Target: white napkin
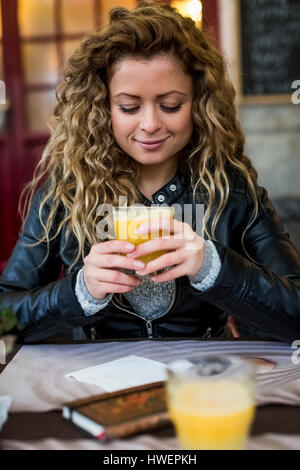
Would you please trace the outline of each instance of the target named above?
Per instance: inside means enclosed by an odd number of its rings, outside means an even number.
[[[133,355],[131,355],[126,357],[103,364],[82,369],[66,374],[66,377],[71,377],[81,381],[100,386],[100,387],[108,392],[116,391],[149,383],[160,381],[165,381],[167,377],[166,368],[165,364],[149,359]]]
[[[0,431],[7,419],[8,415],[8,411],[12,402],[12,398],[9,396],[0,396]]]

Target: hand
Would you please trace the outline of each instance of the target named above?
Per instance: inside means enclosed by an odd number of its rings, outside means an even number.
[[[179,221],[175,219],[166,219],[162,218],[141,224],[136,231],[138,233],[151,233],[160,230],[166,230],[170,231],[170,235],[154,238],[137,246],[134,252],[127,255],[127,257],[138,257],[161,250],[169,250],[169,252],[146,264],[145,268],[141,270],[136,270],[136,273],[141,276],[146,275],[170,266],[174,266],[173,268],[157,276],[152,277],[153,282],[165,282],[183,276],[193,276],[199,271],[202,265],[204,257],[204,239],[196,234],[188,224]]]
[[[123,256],[119,253],[128,253],[134,250],[135,246],[125,241],[113,240],[108,241],[93,245],[89,253],[84,259],[84,268],[83,275],[85,284],[90,294],[97,299],[103,299],[109,293],[120,293],[129,292],[142,283],[142,281],[136,277],[123,273],[117,269],[129,269],[134,270],[143,268],[146,265],[143,262]]]

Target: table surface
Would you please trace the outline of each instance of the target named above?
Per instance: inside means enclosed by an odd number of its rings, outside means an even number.
[[[61,411],[54,410],[46,412],[26,412],[10,413],[8,419],[4,425],[0,434],[0,440],[33,441],[41,439],[54,438],[60,440],[65,440],[88,439],[87,435],[73,426],[66,420],[62,416]],[[254,422],[252,428],[251,435],[255,436],[266,433],[274,433],[296,435],[300,435],[300,406],[294,406],[280,405],[272,404],[274,405],[261,406],[257,408]],[[156,437],[174,437],[175,433],[171,425],[164,428],[153,431],[150,434]],[[13,358],[22,345],[15,345],[13,352],[8,355],[6,365],[0,365],[0,374]],[[46,341],[41,344],[72,344],[87,343],[87,341],[57,341]],[[127,339],[119,341],[139,341],[135,339]],[[233,341],[242,341],[242,339],[237,339]]]

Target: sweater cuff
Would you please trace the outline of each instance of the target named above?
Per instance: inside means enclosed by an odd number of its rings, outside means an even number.
[[[211,240],[205,240],[205,251],[203,263],[199,271],[193,276],[189,276],[190,281],[192,286],[196,289],[200,291],[204,291],[208,289],[213,286],[221,269],[221,261],[218,253],[214,244]]]
[[[85,316],[90,316],[95,314],[107,306],[111,299],[113,294],[109,294],[103,299],[98,299],[92,296],[87,289],[84,281],[83,274],[83,268],[81,268],[78,273],[76,278],[75,293],[78,300],[84,312]]]

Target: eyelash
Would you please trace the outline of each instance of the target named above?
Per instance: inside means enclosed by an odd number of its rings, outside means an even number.
[[[164,111],[172,113],[178,111],[182,106],[181,104],[175,107],[168,107],[161,105],[161,107]],[[138,107],[132,108],[131,109],[125,108],[121,106],[119,106],[119,109],[124,112],[127,113],[133,113],[137,111],[138,109]]]

